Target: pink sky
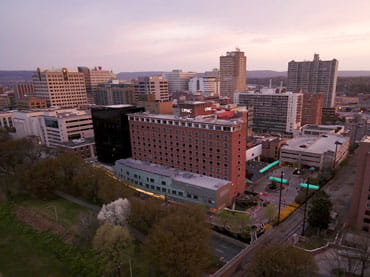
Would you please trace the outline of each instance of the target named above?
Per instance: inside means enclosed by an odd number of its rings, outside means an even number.
[[[319,53],[322,59],[338,58],[340,70],[370,70],[370,0],[337,1],[329,0],[197,0],[178,1],[172,0],[124,0],[89,1],[79,0],[50,1],[44,0],[8,0],[0,10],[0,69],[5,70],[34,69],[38,66],[43,67],[74,67],[78,65],[94,66],[101,65],[116,72],[123,71],[170,70],[176,68],[192,71],[204,71],[218,66],[220,55],[237,47],[246,53],[248,60],[248,69],[253,70],[269,69],[282,71],[287,69],[287,63],[291,60],[311,60],[314,53]]]

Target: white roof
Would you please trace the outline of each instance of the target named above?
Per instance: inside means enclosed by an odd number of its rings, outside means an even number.
[[[222,187],[230,183],[231,181],[216,178],[203,175],[201,175],[186,171],[182,171],[178,169],[151,163],[139,160],[129,158],[127,159],[121,159],[115,162],[121,164],[125,166],[139,170],[172,178],[174,180],[213,190],[217,190]]]
[[[335,148],[336,146],[335,142],[339,141],[338,142],[342,144],[346,142],[349,138],[339,135],[324,135],[317,137],[305,136],[297,137],[287,141],[285,145],[282,146],[282,149],[298,151],[305,152],[320,154],[329,151],[335,152]]]

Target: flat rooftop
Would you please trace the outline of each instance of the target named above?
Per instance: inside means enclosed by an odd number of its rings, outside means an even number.
[[[90,138],[78,139],[66,142],[63,142],[59,144],[68,147],[72,147],[70,148],[77,147],[87,145],[94,144],[95,142],[94,136]]]
[[[119,104],[115,105],[108,105],[104,107],[113,108],[121,108],[130,107],[134,107],[134,105],[126,104]]]
[[[212,190],[217,190],[222,187],[229,184],[232,181],[225,180],[203,175],[192,173],[193,172],[183,171],[170,167],[160,165],[130,158],[127,159],[121,159],[115,162],[117,163],[132,168],[163,176],[172,178],[174,180],[190,184]]]
[[[340,135],[323,135],[318,137],[304,136],[294,138],[287,141],[285,145],[282,146],[282,149],[298,151],[314,153],[319,154],[329,151],[335,152],[335,142],[345,143],[348,138]]]
[[[288,91],[281,93],[277,93],[276,94],[275,89],[263,89],[260,91],[256,91],[258,92],[252,91],[240,92],[240,94],[249,95],[264,95],[281,96],[300,95],[304,95],[301,93],[296,93]]]
[[[133,116],[146,117],[156,119],[173,120],[177,120],[195,123],[208,123],[224,125],[230,125],[230,126],[238,124],[243,122],[242,119],[238,118],[231,118],[228,120],[217,119],[216,115],[214,114],[202,116],[202,115],[194,117],[196,118],[187,117],[183,117],[167,114],[152,114],[144,112],[145,113],[132,113],[128,115]]]
[[[370,143],[370,136],[364,136],[361,141],[361,142],[365,142]]]

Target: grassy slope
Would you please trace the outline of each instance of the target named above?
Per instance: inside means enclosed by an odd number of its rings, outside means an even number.
[[[78,263],[82,269],[78,269],[82,274],[78,276],[93,276],[95,264],[93,256],[88,253],[83,252],[62,242],[58,237],[47,232],[39,233],[32,229],[27,225],[17,220],[14,215],[13,211],[13,207],[0,204],[0,271],[3,275],[2,277],[34,276],[41,277],[48,277],[71,276],[71,271]]]
[[[48,251],[48,247],[40,243],[41,235],[37,235],[24,229],[11,219],[1,217],[0,220],[0,272],[6,277],[36,276],[36,275],[41,277],[45,276],[52,277],[66,276],[65,265],[57,259],[57,257]]]
[[[27,200],[17,203],[21,206],[29,208],[34,212],[44,217],[48,220],[58,223],[62,225],[67,229],[74,228],[77,226],[80,214],[87,213],[88,209],[67,201],[63,199],[50,200],[46,201],[33,199],[31,200]]]

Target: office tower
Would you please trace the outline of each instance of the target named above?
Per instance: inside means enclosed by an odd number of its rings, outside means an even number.
[[[188,85],[190,78],[196,76],[196,72],[184,72],[181,70],[173,70],[172,72],[168,72],[163,74],[165,78],[168,82],[168,90],[170,94],[177,92],[181,92],[188,91],[189,89]]]
[[[102,67],[100,66],[93,69],[89,69],[88,67],[84,67],[80,66],[79,68],[78,66],[78,71],[84,74],[85,78],[86,91],[87,91],[88,98],[88,102],[91,104],[95,104],[97,87],[99,84],[106,83],[111,80],[115,79],[115,78],[114,74],[110,71],[106,70],[102,70]]]
[[[244,194],[245,184],[245,175],[247,123],[247,116],[246,112],[236,112],[217,120],[218,115],[198,116],[194,118],[183,118],[172,115],[159,115],[142,113],[130,114],[129,118],[131,142],[133,158],[178,169],[221,179],[228,180],[232,182],[231,192],[230,197],[234,197],[239,194]]]
[[[139,77],[135,82],[135,87],[136,101],[145,101],[146,98],[147,100],[148,95],[153,95],[154,97],[154,101],[168,101],[169,99],[168,87],[168,83],[166,79],[165,79],[161,76],[153,76],[151,77]]]
[[[96,99],[95,103],[98,105],[108,105],[129,104],[136,104],[135,95],[135,90],[132,84],[121,83],[117,80],[114,80],[107,83],[99,84],[96,89],[96,95],[95,99]]]
[[[243,52],[238,49],[235,51],[227,52],[226,56],[220,56],[220,96],[227,96],[232,99],[234,99],[234,93],[241,92],[245,91],[247,87],[246,82],[246,57]]]
[[[132,105],[114,105],[112,106],[98,106],[92,108],[92,115],[95,139],[97,156],[99,161],[104,163],[113,164],[116,160],[131,157],[131,149],[129,127],[127,113],[143,112],[145,108],[139,108]]]
[[[219,78],[215,77],[208,77],[204,76],[202,77],[194,76],[196,77],[192,77],[189,81],[189,91],[193,93],[193,94],[196,93],[200,92],[203,96],[217,96],[219,95],[220,85]]]
[[[315,54],[313,61],[294,62],[294,60],[288,63],[288,72],[287,91],[299,91],[311,93],[324,93],[324,108],[333,108],[335,99],[337,78],[338,62],[336,59],[325,61],[320,60],[318,54]]]
[[[77,107],[81,105],[87,104],[87,97],[84,74],[79,72],[75,72],[69,71],[65,68],[60,71],[44,70],[43,71],[39,67],[32,77],[33,79],[33,84],[35,88],[35,96],[39,98],[46,99],[48,106],[69,107]]]
[[[354,184],[350,213],[349,219],[352,226],[357,230],[361,230],[366,232],[370,232],[370,177],[370,137],[366,136],[361,140],[359,148],[357,151],[357,159],[356,176]]]
[[[324,95],[320,93],[316,94],[308,93],[304,93],[303,97],[302,122],[301,125],[312,124],[317,125],[321,124],[322,114],[323,103],[324,99]]]
[[[299,93],[286,92],[284,93],[276,93],[273,90],[267,89],[260,92],[253,92],[237,93],[235,96],[234,102],[247,107],[253,107],[253,131],[259,133],[292,134],[294,129],[298,129],[301,125],[302,115],[302,109],[303,95]]]
[[[23,82],[21,83],[17,83],[15,89],[15,95],[16,99],[22,99],[26,97],[27,96],[31,96],[34,92],[34,87],[32,83],[30,82]]]

